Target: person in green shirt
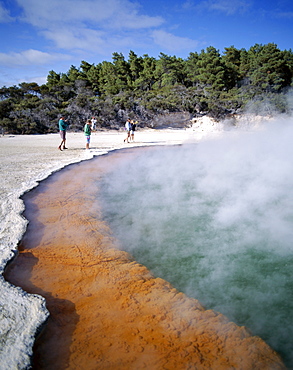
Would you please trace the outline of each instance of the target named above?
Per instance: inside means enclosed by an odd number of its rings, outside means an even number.
[[[68,126],[67,121],[63,116],[59,119],[59,130],[61,139],[61,143],[58,148],[61,152],[62,150],[63,149],[67,149],[66,145],[65,147],[66,139],[66,130]],[[62,146],[63,144],[63,148]]]
[[[88,119],[84,127],[84,132],[86,139],[86,149],[89,149],[91,133],[91,125],[92,123],[90,119]]]

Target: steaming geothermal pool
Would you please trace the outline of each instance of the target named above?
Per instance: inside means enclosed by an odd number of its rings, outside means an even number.
[[[283,121],[278,124],[267,125],[265,130],[237,134],[233,133],[220,140],[210,140],[199,144],[187,144],[182,146],[158,148],[145,153],[138,152],[137,156],[103,179],[102,186],[104,217],[121,243],[120,248],[131,253],[137,261],[147,266],[154,274],[172,283],[176,288],[197,299],[206,307],[220,312],[239,325],[246,325],[254,335],[258,335],[281,354],[287,366],[293,369],[293,329],[292,318],[293,286],[292,282],[293,242],[293,134],[292,121]]]

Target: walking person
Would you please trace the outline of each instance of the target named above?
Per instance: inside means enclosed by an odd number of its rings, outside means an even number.
[[[92,121],[89,119],[88,119],[84,127],[84,132],[86,140],[86,149],[89,149],[91,133],[92,131]]]
[[[58,148],[61,152],[62,150],[63,149],[69,149],[66,146],[66,132],[68,125],[67,121],[63,115],[59,120],[59,133],[60,131],[61,142]]]
[[[127,133],[127,135],[125,139],[124,138],[124,142],[126,141],[128,143],[130,138],[131,124],[130,118],[129,120],[128,118],[125,124],[125,126]]]

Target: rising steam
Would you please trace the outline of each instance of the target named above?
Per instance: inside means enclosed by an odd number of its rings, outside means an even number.
[[[292,305],[293,299],[292,278],[293,242],[293,119],[280,119],[268,122],[254,131],[230,131],[225,133],[221,139],[204,141],[198,144],[189,143],[180,147],[160,148],[140,153],[130,161],[125,162],[121,167],[104,180],[103,190],[105,217],[110,224],[123,249],[131,252],[138,261],[144,264],[157,275],[169,281],[177,288],[198,299],[207,307],[221,312],[240,325],[245,325],[283,354],[288,364],[293,365],[292,354],[289,349],[293,347]]]

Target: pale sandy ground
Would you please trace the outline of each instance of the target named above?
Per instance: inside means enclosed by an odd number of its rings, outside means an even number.
[[[280,369],[284,367],[278,356],[259,338],[250,336],[248,331],[229,322],[224,316],[203,308],[198,301],[188,298],[174,289],[166,282],[152,277],[145,268],[131,261],[121,252],[116,252],[111,249],[97,257],[97,262],[110,262],[103,271],[99,267],[96,272],[92,265],[94,257],[84,249],[80,260],[80,250],[76,249],[72,256],[75,262],[79,260],[84,266],[89,262],[90,268],[82,277],[91,281],[99,276],[100,286],[95,295],[91,292],[74,304],[80,317],[78,322],[86,324],[86,329],[77,324],[68,363],[70,368],[79,369],[87,363],[93,370],[99,362],[99,368],[136,369],[144,368],[153,369],[221,368],[254,369]],[[0,138],[1,188],[1,220],[0,249],[2,261],[1,265],[2,271],[26,228],[26,221],[18,215],[24,206],[18,198],[23,192],[37,185],[37,182],[47,177],[50,173],[71,163],[87,159],[111,150],[134,146],[179,144],[189,140],[196,141],[202,139],[202,133],[189,130],[148,130],[136,132],[135,143],[127,144],[123,142],[125,132],[97,132],[92,135],[90,152],[84,149],[84,138],[82,133],[68,133],[67,150],[61,152],[56,149],[60,142],[58,134],[39,136],[8,136]],[[25,368],[30,354],[35,331],[47,314],[42,299],[24,294],[18,289],[13,289],[1,279],[1,288],[0,304],[3,308],[0,313],[1,369]],[[87,345],[94,336],[97,354],[88,349],[87,360],[78,356],[82,343]],[[99,329],[104,328],[105,332],[95,336],[89,334],[95,331],[95,324]],[[93,306],[90,316],[84,308],[88,305]],[[114,341],[106,338],[113,338],[113,330],[116,336]],[[74,294],[67,299],[74,301]],[[126,320],[129,325],[120,325]],[[100,310],[94,316],[95,308]],[[50,205],[45,204],[46,211]],[[87,276],[89,270],[93,275]],[[60,273],[64,272],[61,265]]]

